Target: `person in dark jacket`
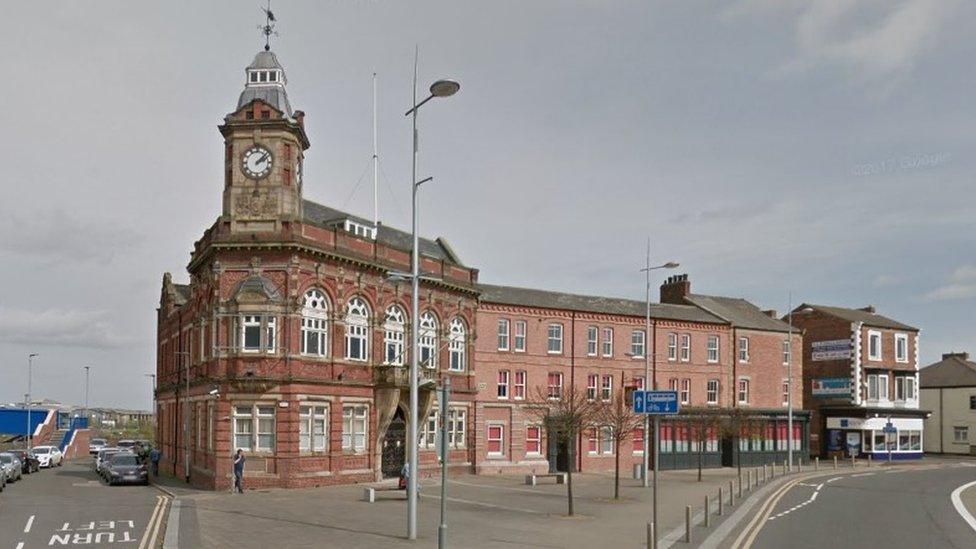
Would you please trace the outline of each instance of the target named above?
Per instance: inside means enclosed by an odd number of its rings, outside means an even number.
[[[159,464],[162,454],[157,448],[153,448],[149,453],[149,457],[152,467],[153,476],[159,476]]]
[[[238,449],[233,462],[234,469],[235,483],[234,487],[235,491],[242,494],[244,492],[243,487],[243,482],[245,459],[242,449]]]

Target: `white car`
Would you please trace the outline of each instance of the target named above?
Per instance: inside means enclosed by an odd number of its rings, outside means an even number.
[[[63,455],[59,448],[52,446],[36,446],[32,448],[39,461],[39,467],[44,468],[59,466],[63,465]]]
[[[107,443],[106,439],[102,438],[93,438],[90,442],[89,447],[89,451],[90,455],[97,455],[100,450],[107,447]]]

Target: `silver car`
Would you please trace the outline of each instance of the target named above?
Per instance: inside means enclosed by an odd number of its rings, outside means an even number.
[[[8,453],[0,453],[0,467],[3,467],[6,472],[7,476],[9,482],[13,482],[22,478],[22,462],[14,454]]]

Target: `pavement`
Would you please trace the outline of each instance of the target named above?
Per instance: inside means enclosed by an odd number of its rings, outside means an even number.
[[[180,506],[178,540],[167,539],[167,547],[220,547],[315,546],[345,548],[429,547],[436,545],[440,500],[440,486],[436,479],[423,479],[419,506],[418,541],[407,541],[405,492],[396,490],[380,490],[375,503],[362,502],[363,485],[302,489],[250,490],[243,494],[194,490],[176,479],[162,478],[159,483],[178,497]],[[651,489],[640,487],[640,481],[627,478],[621,480],[621,500],[612,499],[612,474],[574,473],[576,515],[567,517],[566,487],[545,479],[536,487],[524,485],[524,476],[459,476],[448,480],[448,547],[473,548],[551,547],[556,548],[643,547],[650,514]],[[661,535],[683,523],[686,504],[700,509],[707,494],[715,497],[720,486],[727,490],[728,481],[738,477],[735,469],[704,470],[702,482],[697,481],[697,470],[663,471],[659,477]]]
[[[9,486],[0,495],[0,548],[23,549],[82,545],[104,547],[120,544],[124,547],[146,549],[157,546],[162,538],[160,534],[169,497],[152,487],[138,486],[108,486],[92,471],[89,459],[81,459],[65,463],[62,467],[40,470]]]
[[[976,524],[971,524],[964,515],[976,513],[976,460],[926,458],[922,462],[866,467],[862,464],[858,469],[826,470],[791,476],[757,494],[755,501],[743,503],[744,513],[720,525],[711,532],[703,532],[699,548],[762,549],[766,548],[819,549],[825,547],[847,547],[896,549],[976,547]],[[966,485],[958,494],[964,512],[957,511],[951,494]]]

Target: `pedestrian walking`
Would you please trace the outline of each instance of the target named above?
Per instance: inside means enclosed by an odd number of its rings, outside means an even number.
[[[152,465],[152,473],[154,477],[158,476],[159,472],[159,464],[162,454],[158,449],[154,447],[149,453],[149,457]]]
[[[399,478],[398,487],[399,489],[403,490],[407,489],[408,482],[410,471],[409,463],[405,462],[401,469]]]
[[[243,482],[245,458],[242,448],[238,450],[234,458],[234,469],[235,483],[234,487],[235,491],[242,494],[244,492],[243,487]]]

